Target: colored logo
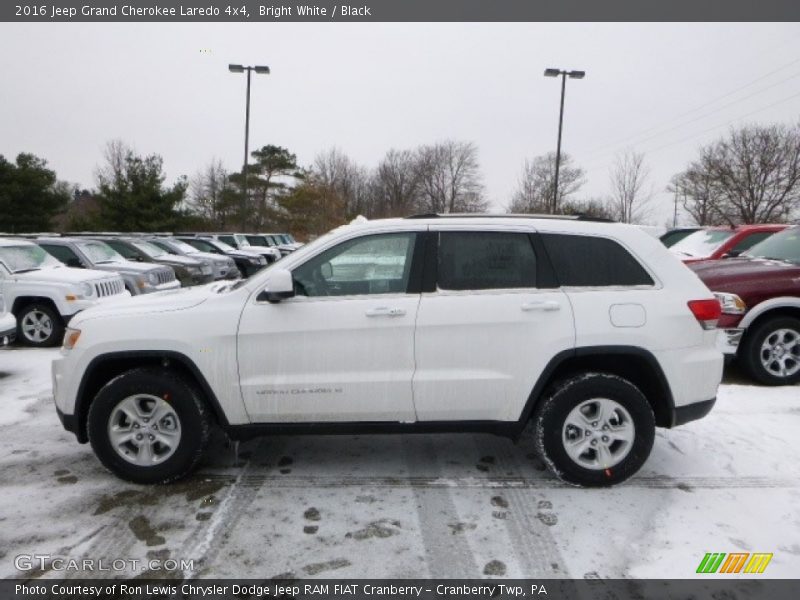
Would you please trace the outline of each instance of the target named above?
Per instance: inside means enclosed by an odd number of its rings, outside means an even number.
[[[696,570],[697,573],[708,574],[737,574],[741,573],[754,574],[758,574],[763,573],[773,557],[773,553],[706,553]]]

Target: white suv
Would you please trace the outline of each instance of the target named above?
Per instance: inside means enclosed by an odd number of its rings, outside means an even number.
[[[10,238],[0,238],[0,295],[5,295],[5,303],[17,319],[17,340],[26,345],[37,347],[56,346],[61,343],[65,326],[76,313],[89,307],[130,296],[125,289],[123,281],[119,275],[96,270],[68,268],[40,247],[26,240]]]
[[[641,467],[652,449],[655,426],[671,427],[705,416],[713,407],[724,361],[715,344],[719,303],[704,285],[657,240],[633,226],[576,220],[486,216],[480,215],[356,221],[312,242],[246,281],[162,293],[109,310],[98,307],[77,315],[67,333],[62,358],[53,363],[54,392],[59,417],[80,442],[90,442],[100,461],[121,478],[140,483],[165,482],[185,475],[199,461],[213,423],[235,440],[267,434],[301,433],[483,431],[518,438],[529,423],[538,450],[554,474],[572,483],[601,487],[625,480]]]

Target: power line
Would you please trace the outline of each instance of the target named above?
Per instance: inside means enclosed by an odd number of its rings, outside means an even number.
[[[649,150],[645,151],[646,154],[652,154],[666,148],[677,145],[686,141],[699,137],[717,129],[727,126],[735,122],[761,112],[768,110],[793,99],[800,97],[800,92],[798,92],[775,102],[734,118],[724,123],[720,124],[714,126],[699,132]],[[587,174],[598,170],[604,166],[609,161],[603,161],[604,165],[599,165],[586,170]]]
[[[601,154],[608,148],[617,147],[626,142],[635,139],[652,132],[660,130],[665,125],[682,119],[682,118],[712,105],[778,73],[796,64],[800,63],[800,58],[798,58],[722,95],[669,119],[662,124],[643,130],[637,133],[617,140],[608,144],[598,147],[594,150],[590,151],[589,156]],[[755,93],[728,104],[728,106],[747,99],[783,83],[785,79]],[[799,74],[795,74],[790,79],[795,77]]]

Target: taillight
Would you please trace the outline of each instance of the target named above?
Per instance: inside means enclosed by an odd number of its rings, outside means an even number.
[[[703,329],[709,330],[716,328],[719,319],[721,315],[721,306],[718,300],[714,298],[715,299],[695,300],[689,301],[687,304],[692,313],[698,321]]]

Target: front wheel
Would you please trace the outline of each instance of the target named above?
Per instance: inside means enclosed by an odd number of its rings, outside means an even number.
[[[18,339],[25,345],[35,347],[51,347],[59,345],[63,341],[64,329],[64,324],[59,314],[52,306],[46,303],[36,302],[22,308],[17,316]]]
[[[777,317],[768,319],[752,330],[748,330],[739,352],[742,365],[749,375],[762,384],[771,385],[787,385],[800,381],[800,319],[792,317]]]
[[[609,486],[626,480],[640,469],[650,454],[655,436],[655,420],[652,408],[640,390],[630,382],[615,375],[600,373],[587,373],[570,378],[557,384],[537,408],[533,417],[535,447],[551,472],[564,481],[583,486]]]
[[[198,391],[180,376],[166,369],[144,368],[129,371],[113,379],[102,388],[90,406],[88,417],[88,437],[94,451],[104,466],[124,480],[143,484],[164,483],[178,479],[189,473],[199,461],[209,439],[209,420],[206,407]]]

